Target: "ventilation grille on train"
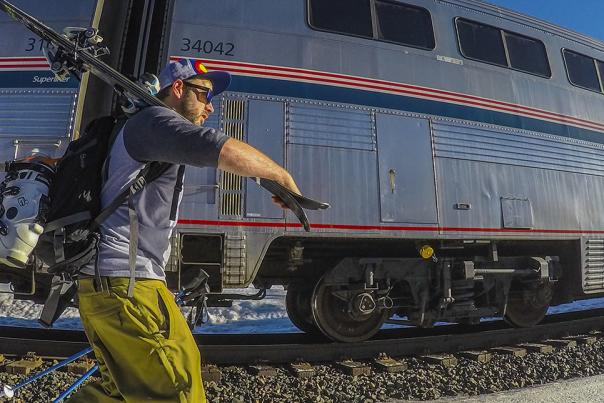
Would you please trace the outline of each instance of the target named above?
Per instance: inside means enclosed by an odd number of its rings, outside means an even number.
[[[241,176],[236,175],[223,171],[220,180],[220,192],[221,196],[220,205],[220,214],[223,216],[242,216],[243,182]],[[222,106],[222,124],[224,133],[233,138],[244,141],[245,113],[246,100],[224,99]]]
[[[181,249],[180,244],[180,234],[177,232],[171,236],[170,241],[171,249],[169,258],[165,267],[166,272],[179,272],[180,253]]]
[[[348,149],[372,151],[376,151],[376,137],[373,129],[374,123],[370,112],[366,110],[339,108],[292,102],[288,105],[287,121],[288,131],[288,143],[293,144],[313,146],[343,148]]]
[[[604,162],[601,157],[603,150],[602,145],[578,141],[560,136],[556,136],[510,129],[500,129],[484,126],[472,126],[454,123],[442,122],[435,122],[432,126],[434,137],[434,149],[436,158],[450,158],[534,168],[592,175],[604,176]]]
[[[583,288],[585,292],[592,292],[604,290],[604,240],[595,240],[587,240],[584,244],[584,265]]]
[[[53,157],[60,157],[69,141],[73,130],[75,106],[77,101],[77,89],[56,90],[42,89],[0,89],[0,161],[28,156],[35,150]]]
[[[225,241],[224,264],[224,275],[223,280],[225,285],[230,286],[243,286],[247,280],[246,271],[246,237],[244,233],[238,233],[236,234],[225,234]]]

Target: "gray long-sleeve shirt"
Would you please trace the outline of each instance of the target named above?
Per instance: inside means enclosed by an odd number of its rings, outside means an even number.
[[[175,164],[168,171],[154,181],[146,185],[142,191],[135,196],[133,200],[138,219],[139,231],[136,271],[136,278],[165,279],[164,268],[170,254],[170,237],[177,222],[170,220],[170,213],[177,177],[178,165],[183,164],[201,167],[216,167],[221,148],[229,137],[217,130],[194,125],[172,110],[161,107],[149,107],[128,120],[118,135],[110,151],[106,165],[107,175],[101,194],[101,203],[103,209],[130,184],[147,162],[156,161]],[[125,203],[104,221],[100,227],[101,237],[97,262],[100,275],[112,277],[129,277],[129,248],[130,226],[127,203]],[[89,275],[94,275],[94,265],[90,264],[81,271]]]

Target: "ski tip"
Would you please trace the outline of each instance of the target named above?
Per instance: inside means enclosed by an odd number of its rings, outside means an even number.
[[[318,202],[317,209],[320,210],[328,209],[332,206],[328,203],[324,202]]]
[[[301,195],[292,194],[293,198],[300,203],[303,208],[310,210],[322,210],[330,208],[330,204],[312,199]]]

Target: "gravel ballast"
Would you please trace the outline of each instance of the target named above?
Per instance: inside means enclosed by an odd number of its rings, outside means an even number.
[[[494,354],[490,363],[478,363],[458,356],[459,365],[449,368],[429,364],[417,358],[405,358],[408,368],[401,372],[392,374],[381,372],[373,367],[370,375],[354,377],[346,375],[333,364],[314,365],[315,375],[306,379],[298,379],[284,367],[277,367],[277,375],[269,377],[259,377],[251,374],[247,368],[230,366],[220,368],[223,377],[219,383],[211,382],[205,383],[208,401],[233,402],[376,402],[403,400],[428,400],[454,396],[471,396],[548,383],[560,380],[604,374],[604,339],[599,339],[593,344],[561,349],[549,354],[531,353],[522,358],[506,355]],[[56,372],[22,389],[12,401],[35,402],[49,402],[78,378],[75,374]],[[15,384],[25,377],[0,372],[0,384]],[[0,401],[9,401],[4,397]]]

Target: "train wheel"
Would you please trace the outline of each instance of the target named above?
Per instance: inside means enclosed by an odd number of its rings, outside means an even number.
[[[299,283],[292,283],[287,286],[286,301],[286,310],[289,318],[296,327],[306,333],[313,334],[319,333],[318,329],[314,321],[311,308],[311,299],[313,291],[312,285],[307,285]]]
[[[363,291],[350,291],[344,286],[325,284],[324,276],[315,287],[312,299],[312,313],[318,328],[328,337],[336,341],[345,342],[360,342],[368,339],[377,333],[385,321],[390,315],[390,309],[378,309],[372,295]]]
[[[515,327],[531,327],[536,325],[542,321],[546,314],[553,295],[553,287],[551,283],[547,282],[536,285],[519,285],[513,284],[510,293],[504,316],[505,321]]]

